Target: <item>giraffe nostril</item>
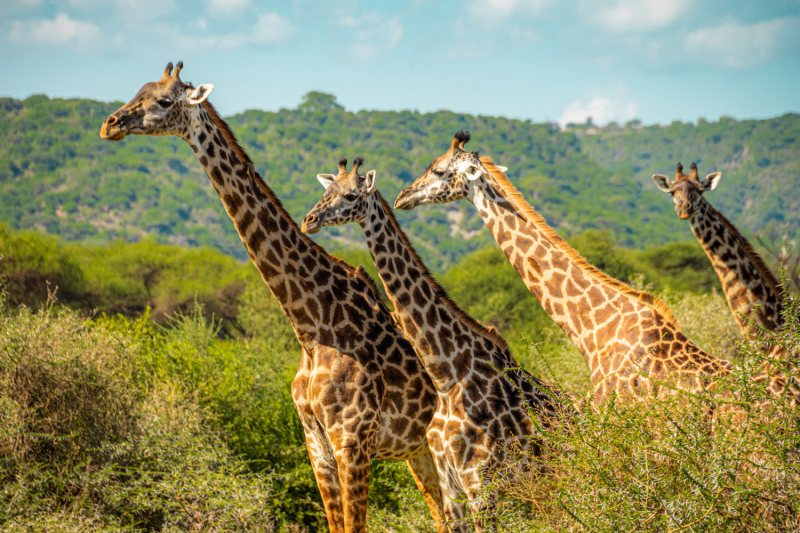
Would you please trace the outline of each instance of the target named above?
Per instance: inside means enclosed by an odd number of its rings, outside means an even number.
[[[115,124],[118,122],[118,118],[116,116],[112,115],[107,120],[107,125],[110,126]]]
[[[315,216],[310,214],[306,218],[306,222],[312,222],[316,220],[316,218]]]

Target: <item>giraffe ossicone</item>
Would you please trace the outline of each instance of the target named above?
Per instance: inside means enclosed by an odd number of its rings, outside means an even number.
[[[442,505],[437,472],[426,439],[426,428],[435,413],[436,391],[412,348],[377,295],[377,290],[365,273],[333,257],[303,234],[255,169],[252,161],[239,145],[232,131],[207,100],[213,89],[211,83],[194,87],[181,81],[179,75],[183,65],[179,62],[174,72],[170,63],[159,81],[145,84],[133,99],[105,120],[99,134],[105,139],[119,141],[129,135],[175,135],[185,140],[198,158],[257,269],[290,322],[303,349],[297,375],[292,384],[292,396],[304,429],[306,446],[320,491],[331,533],[361,533],[365,531],[370,459],[406,460],[441,533],[448,531],[439,513]]]
[[[353,222],[361,226],[374,262],[404,332],[422,361],[437,390],[438,406],[427,432],[430,448],[439,471],[445,514],[454,531],[469,531],[469,511],[478,531],[483,531],[488,521],[478,515],[488,506],[490,510],[496,500],[483,501],[486,478],[513,459],[510,450],[516,445],[535,454],[543,453],[537,438],[537,426],[556,430],[569,420],[572,410],[566,398],[557,390],[521,369],[509,352],[506,342],[494,328],[486,328],[460,310],[430,274],[377,189],[374,169],[362,176],[357,173],[357,164],[350,172],[340,165],[338,175],[324,175],[325,194],[303,220],[303,232],[315,233],[325,226],[335,226]]]

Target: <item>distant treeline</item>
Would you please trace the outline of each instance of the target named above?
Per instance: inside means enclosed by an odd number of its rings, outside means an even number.
[[[688,224],[675,218],[670,201],[655,190],[650,178],[653,173],[670,173],[678,161],[697,161],[701,172],[723,171],[723,181],[708,199],[743,231],[797,232],[800,220],[800,154],[795,145],[800,136],[800,116],[793,114],[766,120],[673,123],[667,127],[643,127],[636,122],[599,128],[581,124],[563,132],[554,124],[460,114],[444,111],[434,113],[345,111],[330,94],[308,93],[298,107],[275,112],[247,111],[227,119],[262,175],[298,221],[321,195],[315,174],[334,170],[338,157],[365,157],[367,167],[378,170],[378,186],[388,199],[423,172],[434,156],[444,152],[456,129],[471,129],[474,138],[468,146],[510,168],[509,176],[531,203],[562,235],[573,236],[594,228],[616,236],[622,246],[639,249],[692,239]],[[54,99],[39,95],[24,100],[0,99],[0,219],[16,229],[37,229],[66,240],[99,244],[121,240],[134,243],[150,236],[160,243],[213,247],[244,261],[245,250],[189,147],[177,138],[130,137],[117,144],[103,141],[97,135],[102,122],[120,103]],[[443,270],[474,251],[495,246],[473,208],[464,203],[397,214],[428,266]],[[355,248],[362,240],[355,227],[342,227],[323,232],[318,239],[330,249]]]

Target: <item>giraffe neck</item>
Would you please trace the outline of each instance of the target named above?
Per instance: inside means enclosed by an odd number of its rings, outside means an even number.
[[[703,248],[717,274],[729,305],[736,321],[745,338],[751,338],[750,326],[740,314],[755,321],[760,326],[771,331],[779,329],[782,324],[782,298],[779,283],[749,243],[724,216],[713,208],[710,203],[701,197],[698,208],[690,223],[693,232]]]
[[[523,281],[545,310],[569,337],[582,353],[591,371],[593,380],[606,373],[606,369],[616,367],[617,350],[610,344],[621,338],[619,328],[634,327],[642,323],[633,319],[638,313],[648,324],[671,323],[678,332],[677,324],[666,306],[651,295],[631,289],[622,283],[609,277],[588,263],[573,249],[525,202],[524,207],[518,207],[518,191],[509,184],[504,176],[494,178],[495,172],[491,171],[490,181],[482,180],[470,189],[469,200],[474,204],[499,245]],[[631,330],[632,335],[640,332]]]
[[[195,153],[222,202],[254,264],[290,321],[301,344],[310,352],[320,343],[344,351],[348,345],[348,338],[358,334],[344,318],[341,306],[337,300],[346,300],[351,290],[364,294],[356,304],[367,317],[383,311],[373,299],[374,292],[367,281],[346,264],[330,256],[301,231],[263,180],[255,171],[249,158],[239,146],[227,125],[209,104],[192,107],[189,129],[184,138]]]
[[[504,340],[463,313],[432,277],[411,245],[384,199],[377,192],[370,196],[368,211],[362,226],[369,249],[387,293],[399,318],[406,336],[412,344],[439,393],[445,394],[464,378],[465,371],[473,366],[473,361],[480,350],[481,357],[495,357],[494,365],[503,368],[510,366],[505,359],[507,348]]]

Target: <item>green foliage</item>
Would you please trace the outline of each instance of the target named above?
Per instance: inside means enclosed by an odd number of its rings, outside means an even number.
[[[145,320],[88,323],[74,311],[55,313],[50,305],[35,313],[26,310],[10,311],[3,300],[0,318],[0,406],[0,526],[5,531],[186,531],[191,530],[272,531],[272,523],[264,502],[271,496],[268,477],[251,473],[207,425],[210,416],[171,383],[143,381],[141,365],[154,341]]]
[[[466,128],[473,132],[472,148],[508,167],[511,180],[547,221],[567,236],[590,229],[603,229],[616,236],[621,246],[637,248],[693,239],[687,224],[675,217],[669,199],[654,189],[649,175],[668,172],[679,159],[700,161],[701,169],[724,171],[724,182],[711,199],[738,227],[750,233],[782,222],[796,233],[799,222],[788,214],[800,211],[800,160],[791,148],[800,128],[800,116],[791,114],[769,120],[704,122],[637,129],[633,125],[601,129],[599,135],[586,135],[582,127],[564,133],[551,124],[451,113],[345,111],[332,95],[312,91],[296,109],[267,112],[252,110],[228,118],[242,145],[296,221],[301,219],[319,198],[319,186],[313,176],[333,168],[338,157],[365,157],[367,166],[378,170],[380,189],[389,201],[425,169],[434,156],[444,152],[455,130]],[[248,257],[236,233],[190,148],[180,139],[132,136],[118,143],[103,141],[97,135],[101,123],[120,103],[52,99],[39,95],[24,100],[0,99],[0,219],[16,229],[37,229],[73,241],[96,243],[118,240],[137,242],[149,236],[161,243],[214,247],[244,261]],[[429,267],[442,270],[468,253],[495,245],[473,208],[465,205],[448,205],[397,213]],[[358,228],[347,226],[328,230],[317,238],[328,248],[359,247]]]
[[[23,304],[29,307],[37,307],[48,299],[48,281],[53,291],[58,287],[61,297],[70,303],[84,300],[84,274],[81,267],[68,251],[52,236],[46,236],[34,231],[12,232],[7,225],[0,223],[0,279],[4,279],[8,299],[15,305]]]
[[[159,244],[153,238],[130,244],[118,241],[105,246],[76,243],[62,244],[53,237],[31,231],[15,232],[0,223],[0,278],[5,280],[9,301],[16,305],[23,304],[34,309],[47,301],[49,291],[56,292],[60,303],[76,308],[111,314],[120,313],[130,316],[140,315],[148,308],[152,309],[151,316],[159,323],[164,322],[171,313],[190,310],[196,301],[203,305],[208,317],[213,316],[223,320],[225,334],[241,334],[241,328],[237,322],[239,299],[248,280],[259,279],[253,264],[243,265],[211,248],[190,249]]]
[[[238,313],[238,299],[243,292],[246,280],[258,276],[252,264],[241,265],[234,258],[223,255],[210,248],[191,249],[159,244],[153,239],[131,244],[118,241],[106,246],[88,246],[80,244],[71,244],[66,247],[67,254],[78,259],[84,272],[85,282],[84,289],[92,306],[102,312],[132,315],[140,314],[148,307],[152,308],[152,316],[159,322],[163,322],[167,316],[177,311],[186,311],[193,305],[195,298],[204,305],[209,314],[225,320],[227,325],[235,319]]]
[[[537,531],[794,531],[800,527],[800,467],[795,454],[800,445],[800,422],[789,396],[775,397],[750,378],[769,360],[759,350],[764,338],[738,346],[741,354],[730,377],[718,381],[715,390],[703,394],[673,393],[634,399],[615,397],[595,411],[587,408],[566,431],[543,436],[550,457],[543,461],[537,456],[537,472],[529,471],[517,479],[500,483],[509,493],[530,503],[537,511]],[[796,300],[786,299],[786,327],[776,340],[791,352],[800,353],[800,306]],[[782,366],[786,379],[799,379],[800,373],[795,355]],[[716,310],[697,306],[700,315],[712,315]],[[668,380],[660,384],[662,390],[676,386]]]

